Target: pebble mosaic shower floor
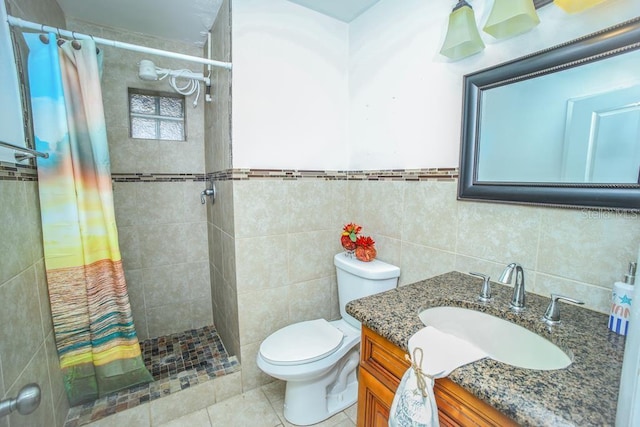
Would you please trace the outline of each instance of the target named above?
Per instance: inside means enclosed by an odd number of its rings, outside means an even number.
[[[170,335],[146,340],[140,343],[144,362],[154,378],[154,382],[108,395],[93,402],[70,408],[65,427],[78,427],[107,416],[174,393],[189,387],[220,376],[238,371],[241,367],[235,356],[229,357],[213,325]]]

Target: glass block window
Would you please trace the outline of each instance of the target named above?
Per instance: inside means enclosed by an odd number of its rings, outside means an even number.
[[[186,141],[186,116],[184,96],[176,94],[157,92],[145,91],[129,88],[130,138],[182,141]]]

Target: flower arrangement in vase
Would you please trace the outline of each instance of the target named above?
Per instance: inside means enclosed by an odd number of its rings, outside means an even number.
[[[359,236],[356,241],[356,245],[355,254],[357,258],[361,261],[365,262],[369,262],[376,258],[377,252],[375,248],[375,241],[371,237],[367,236]]]
[[[351,255],[355,254],[356,258],[364,262],[368,262],[374,260],[377,254],[375,247],[375,242],[370,236],[360,236],[359,234],[363,228],[355,223],[349,223],[343,227],[343,231],[341,235],[341,243],[347,254]]]

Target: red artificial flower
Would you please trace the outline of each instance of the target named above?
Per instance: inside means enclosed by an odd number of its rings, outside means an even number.
[[[371,237],[367,236],[358,236],[356,240],[356,246],[366,248],[373,247],[375,244],[375,242]]]

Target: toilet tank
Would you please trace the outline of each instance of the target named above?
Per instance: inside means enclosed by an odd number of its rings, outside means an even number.
[[[340,309],[341,317],[351,325],[359,329],[361,323],[345,312],[345,308],[348,302],[353,300],[383,292],[395,288],[400,274],[400,268],[375,259],[370,262],[362,262],[353,256],[349,256],[345,253],[339,253],[334,256],[334,263],[336,269]]]

